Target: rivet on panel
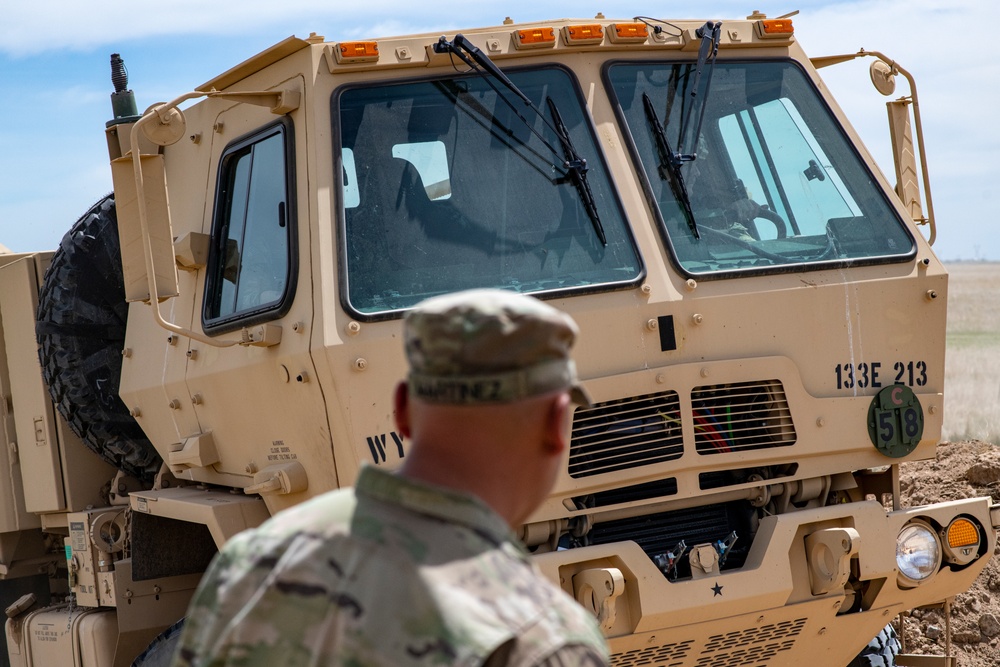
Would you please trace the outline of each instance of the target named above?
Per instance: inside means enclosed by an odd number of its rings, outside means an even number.
[[[129,413],[133,418],[137,418],[141,416],[141,411],[139,407],[134,407],[130,409]]]
[[[169,405],[170,409],[175,410],[176,410],[180,409],[181,405],[180,401],[179,400],[175,398],[170,401],[168,405]]]
[[[310,378],[307,372],[304,371],[299,373],[296,377],[296,381],[300,383],[309,383]]]
[[[709,370],[707,367],[703,367],[702,369],[701,367],[700,373],[701,377],[706,378],[710,375]]]
[[[178,337],[178,336],[172,334],[167,337],[167,341],[168,345],[172,345],[170,346],[176,345]]]
[[[936,405],[929,405],[928,410],[929,414],[936,414],[938,410]]]
[[[650,295],[652,291],[652,286],[647,283],[643,283],[640,288],[641,292],[645,295]]]
[[[256,473],[258,469],[256,463],[252,461],[245,466],[245,471],[250,474]]]
[[[293,332],[300,333],[304,332],[305,328],[304,322],[297,321],[292,324],[292,328]]]
[[[395,52],[397,59],[403,61],[410,60],[410,52],[408,48],[403,46],[397,48]]]
[[[688,279],[686,282],[686,286],[690,292],[697,288],[697,283],[698,282],[693,279]]]
[[[666,378],[665,374],[661,373],[660,373],[656,375],[655,380],[657,384],[663,384],[666,382]]]
[[[194,360],[198,357],[198,353],[197,349],[189,349],[186,353],[189,359]]]
[[[704,318],[702,314],[697,314],[697,313],[692,316],[692,320],[694,324],[702,324],[704,320]]]
[[[217,133],[222,133],[224,128],[224,123],[220,122],[218,122],[213,125],[213,130]]]
[[[934,290],[928,290],[925,295],[928,300],[933,300],[937,298],[937,292]]]
[[[194,144],[196,145],[200,143],[202,134],[199,132],[197,132],[189,136],[190,141]]]
[[[816,423],[817,427],[823,427],[825,424],[825,420],[823,417],[819,417],[816,419]]]
[[[646,321],[646,328],[651,331],[657,330],[658,324],[657,320],[654,318]]]
[[[349,335],[357,335],[361,330],[361,324],[355,321],[351,321],[346,325],[346,330]]]
[[[827,630],[826,626],[819,629],[819,634],[822,635],[826,634]]]
[[[122,357],[125,358],[129,358],[132,356],[132,352],[131,348],[124,348],[122,351]]]
[[[355,369],[359,371],[364,371],[368,367],[368,363],[366,359],[362,358],[355,359],[354,365]]]
[[[203,398],[200,393],[196,393],[191,397],[191,401],[193,405],[203,405]]]

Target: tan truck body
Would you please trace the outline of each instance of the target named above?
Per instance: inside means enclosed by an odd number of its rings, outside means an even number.
[[[917,226],[924,222],[908,129],[898,131],[899,189],[879,170],[794,36],[758,15],[722,23],[709,104],[723,95],[726,72],[751,72],[761,62],[794,68],[866,175],[866,188],[911,247],[872,254],[866,233],[848,239],[861,249],[783,263],[751,250],[808,235],[785,220],[787,237],[768,240],[706,230],[704,202],[694,203],[704,244],[733,243],[727,253],[688,255],[666,210],[637,135],[646,130],[612,89],[634,70],[660,86],[642,67],[695,67],[703,21],[564,20],[473,29],[462,34],[506,72],[560,72],[580,98],[584,121],[571,127],[591,137],[590,169],[612,249],[636,259],[620,281],[531,290],[574,317],[582,331],[574,358],[595,407],[578,409],[566,470],[522,534],[542,570],[599,617],[617,665],[845,665],[900,612],[946,600],[969,587],[995,549],[995,522],[988,497],[912,508],[899,507],[899,462],[934,458],[943,420],[947,274]],[[72,589],[76,606],[105,610],[80,626],[105,638],[91,650],[93,665],[128,665],[158,632],[181,617],[199,574],[149,563],[148,550],[185,552],[184,540],[154,547],[139,541],[170,526],[205,526],[201,544],[220,545],[234,534],[312,496],[353,483],[362,464],[394,467],[405,457],[407,444],[393,429],[390,392],[405,371],[400,338],[402,306],[362,307],[350,216],[368,204],[350,200],[364,168],[360,144],[345,153],[347,106],[374,89],[457,78],[456,106],[484,81],[436,46],[438,34],[352,42],[289,38],[165,106],[108,125],[127,315],[119,396],[165,464],[152,479],[135,480],[89,454],[54,409],[39,374],[34,312],[51,254],[0,255],[0,387],[4,396],[0,534],[0,577],[49,577],[56,598]],[[227,288],[218,221],[235,161],[262,148],[269,127],[285,141],[287,196],[280,210],[289,248],[279,291],[257,295],[276,304],[241,319],[217,315],[209,295]],[[6,633],[12,665],[54,664],[44,627],[66,627],[66,608],[12,614]],[[416,143],[447,146],[450,178],[422,185],[432,203],[453,197],[456,209],[464,183],[500,177],[487,167],[476,175],[477,155],[430,137]],[[896,536],[915,523],[945,552],[921,582],[899,573]],[[856,212],[825,228],[832,247],[871,214]],[[940,546],[959,517],[976,540],[965,549]],[[736,527],[711,533],[684,533],[684,521],[723,521],[728,515]],[[911,441],[881,449],[874,445],[881,431],[911,429]],[[717,139],[735,136],[736,121],[708,114]],[[536,212],[513,190],[505,203],[529,221]],[[557,195],[573,202],[580,188],[563,183]],[[671,534],[669,547],[643,546],[662,532]],[[685,534],[685,550],[673,554],[678,539],[666,526]],[[816,128],[805,112],[793,125]],[[487,123],[470,105],[463,116]],[[594,419],[608,437],[594,439]],[[742,265],[724,263],[746,250]]]

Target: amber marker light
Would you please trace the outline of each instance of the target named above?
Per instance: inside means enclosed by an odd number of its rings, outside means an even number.
[[[949,524],[942,535],[944,548],[944,556],[946,561],[955,565],[966,565],[978,557],[981,538],[980,532],[975,523],[964,517],[958,517]]]
[[[772,35],[782,34],[780,35],[792,34],[794,31],[791,19],[766,19],[761,21],[762,31],[767,34]]]
[[[337,59],[339,63],[373,62],[379,59],[378,41],[352,41],[350,42],[340,42],[337,46]]]
[[[612,42],[618,43],[625,42],[644,42],[648,36],[648,27],[643,23],[617,23],[612,25],[610,34]]]
[[[564,38],[565,42],[570,45],[574,45],[597,44],[602,42],[604,35],[603,26],[600,24],[587,24],[585,25],[575,25],[565,26],[563,30]]]
[[[554,47],[556,41],[553,27],[541,27],[528,29],[518,30],[514,32],[515,44],[518,48]]]

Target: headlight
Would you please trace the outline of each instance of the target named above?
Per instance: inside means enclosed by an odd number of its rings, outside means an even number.
[[[897,538],[896,559],[900,574],[909,581],[910,586],[918,584],[932,575],[938,570],[941,562],[941,547],[936,534],[930,527],[922,523],[910,523],[903,528]]]

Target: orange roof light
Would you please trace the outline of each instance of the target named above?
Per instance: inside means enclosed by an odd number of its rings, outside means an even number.
[[[771,38],[789,39],[796,30],[792,26],[792,19],[763,19],[757,22],[757,35],[765,39]]]
[[[553,27],[541,27],[537,28],[518,30],[514,31],[515,44],[517,48],[528,48],[551,47],[555,46],[556,39]]]
[[[617,43],[632,43],[645,42],[648,37],[648,28],[646,24],[640,22],[638,23],[616,23],[611,25],[610,37],[612,42]]]
[[[603,28],[601,24],[588,24],[584,25],[572,25],[563,27],[563,34],[564,40],[567,44],[572,45],[598,44],[603,41],[604,33]]]
[[[337,45],[335,50],[337,62],[343,64],[347,63],[374,62],[378,61],[379,57],[378,45],[377,41],[353,41],[349,42],[341,42]]]

